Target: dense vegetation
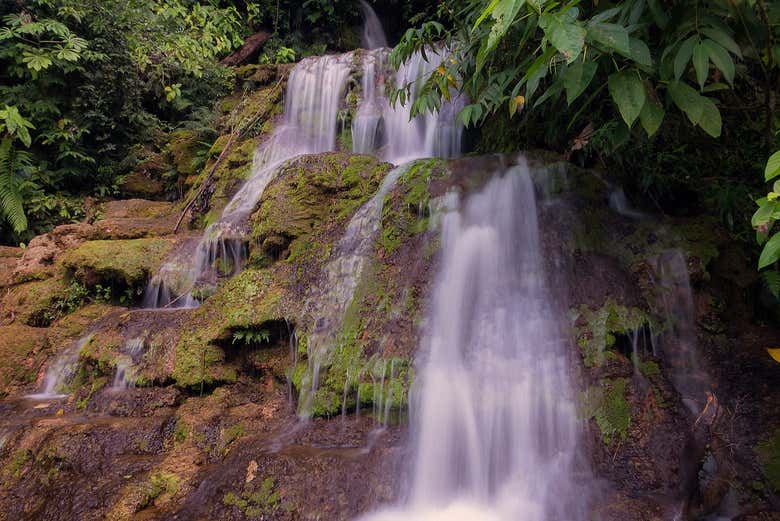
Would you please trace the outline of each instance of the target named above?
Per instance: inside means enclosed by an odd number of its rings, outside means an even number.
[[[437,70],[424,85],[411,85],[394,93],[400,102],[417,88],[416,111],[435,109],[443,99],[463,92],[470,100],[460,116],[467,125],[481,129],[478,152],[538,147],[557,150],[581,165],[599,164],[625,175],[624,183],[636,204],[671,213],[709,211],[722,220],[739,240],[754,241],[749,225],[767,157],[778,148],[777,94],[780,90],[780,2],[763,0],[630,0],[620,1],[462,0],[443,2],[405,0],[399,3],[373,2],[391,32],[404,33],[392,56],[396,66],[413,52],[434,44],[449,46],[455,58]],[[214,100],[234,89],[234,73],[218,60],[236,49],[247,36],[263,29],[271,34],[258,59],[270,63],[359,46],[360,9],[355,0],[152,0],[7,0],[0,5],[3,26],[0,30],[0,133],[0,209],[2,242],[21,242],[57,223],[83,218],[83,196],[111,197],[124,175],[143,159],[149,143],[161,142],[176,128],[198,129],[206,147],[216,137],[209,131]],[[760,241],[769,237],[762,221]]]

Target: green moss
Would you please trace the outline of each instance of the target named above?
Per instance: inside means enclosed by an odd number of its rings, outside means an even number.
[[[650,326],[651,320],[648,314],[637,308],[629,308],[619,305],[609,298],[601,309],[592,310],[587,306],[583,305],[573,313],[577,342],[581,350],[584,362],[587,367],[601,366],[605,362],[605,357],[612,355],[608,350],[614,346],[616,339],[616,335],[628,335],[637,333],[640,328]]]
[[[275,483],[273,479],[269,477],[262,481],[258,490],[254,491],[245,490],[239,493],[231,492],[226,493],[223,498],[223,503],[229,506],[233,506],[237,508],[247,517],[254,518],[272,515],[279,509],[280,503],[280,498],[279,494],[275,489]]]
[[[103,377],[99,377],[93,380],[90,385],[90,388],[87,394],[77,400],[76,405],[77,409],[84,410],[87,406],[91,398],[97,391],[105,386],[108,382],[108,378],[104,376]]]
[[[241,423],[237,423],[228,428],[224,431],[223,438],[223,445],[226,446],[230,445],[234,441],[245,435],[245,426]]]
[[[235,381],[237,374],[236,368],[225,363],[225,354],[217,344],[220,340],[229,341],[234,330],[247,329],[263,329],[268,322],[283,321],[286,316],[291,316],[283,290],[276,284],[272,272],[268,270],[246,269],[223,285],[192,314],[190,332],[180,338],[176,348],[176,360],[173,376],[179,386],[188,387]]]
[[[191,130],[179,130],[171,134],[167,149],[171,161],[179,175],[187,176],[196,174],[199,166],[202,162],[199,152],[204,148],[198,133]]]
[[[661,374],[660,366],[656,362],[650,361],[640,362],[639,367],[640,371],[646,378],[652,379],[660,376]]]
[[[19,479],[26,465],[31,459],[31,455],[29,451],[23,449],[19,449],[13,453],[10,462],[5,470],[7,478],[15,480]]]
[[[175,244],[174,240],[159,238],[146,238],[130,240],[111,240],[89,241],[63,255],[63,265],[75,278],[88,287],[94,287],[99,284],[106,286],[115,286],[136,288],[144,286],[149,276],[156,271]]]
[[[0,394],[8,394],[12,386],[29,384],[35,381],[39,365],[43,362],[43,357],[45,353],[45,349],[49,347],[46,331],[39,328],[18,325],[0,326]],[[36,360],[37,353],[42,353],[41,357],[37,359],[37,363],[30,363]]]
[[[380,243],[385,253],[390,254],[397,250],[409,237],[424,232],[428,229],[430,214],[430,197],[429,188],[432,180],[443,177],[448,174],[441,159],[429,159],[415,162],[400,176],[398,184],[394,190],[386,196],[383,207],[382,222],[382,230],[380,238]]]
[[[373,195],[389,166],[369,156],[354,155],[342,153],[327,153],[298,158],[285,165],[277,178],[265,189],[259,210],[251,217],[254,224],[252,237],[259,246],[258,251],[253,251],[253,256],[264,261],[278,259],[309,260],[310,256],[317,255],[322,259],[323,241],[318,238],[330,225],[343,222],[354,214],[358,207]]]
[[[161,499],[170,498],[178,492],[181,480],[178,476],[172,473],[161,471],[152,473],[147,483],[143,487],[144,498],[141,504],[141,508],[145,507],[159,498]]]
[[[757,444],[755,451],[757,453],[762,472],[772,488],[775,492],[780,492],[780,428],[778,428],[764,441]]]
[[[626,390],[627,380],[623,378],[605,379],[597,386],[591,386],[580,395],[580,412],[583,417],[594,420],[601,432],[603,442],[608,445],[618,440],[625,440],[631,423],[631,408],[626,398]]]

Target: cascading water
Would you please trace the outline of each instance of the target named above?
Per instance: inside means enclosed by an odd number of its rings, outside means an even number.
[[[700,414],[707,400],[706,393],[712,389],[710,378],[699,356],[695,326],[695,308],[690,283],[689,273],[684,254],[679,250],[667,250],[658,256],[655,269],[658,279],[655,285],[656,299],[661,315],[666,319],[665,329],[659,338],[664,357],[671,368],[671,378],[684,403],[693,415]]]
[[[62,351],[47,368],[44,378],[42,393],[28,395],[28,398],[37,399],[44,399],[61,398],[67,396],[64,392],[69,384],[73,379],[78,369],[79,355],[83,347],[90,339],[92,335],[86,335]]]
[[[173,265],[164,266],[151,282],[144,298],[145,307],[192,307],[198,304],[194,290],[198,284],[213,285],[218,276],[233,275],[242,269],[247,257],[246,244],[249,233],[247,226],[248,218],[266,187],[284,162],[299,155],[317,153],[334,150],[336,145],[338,114],[353,63],[353,53],[308,58],[300,62],[293,70],[288,81],[284,119],[268,139],[255,153],[250,177],[225,208],[219,220],[208,227],[202,237],[189,270],[184,274]],[[185,288],[186,295],[176,294],[175,288]]]
[[[422,359],[418,361],[420,390],[412,404],[411,416],[414,444],[412,478],[406,507],[378,513],[367,518],[375,521],[406,520],[574,521],[585,518],[586,500],[576,483],[579,426],[569,377],[567,345],[545,281],[537,222],[534,188],[525,163],[496,178],[466,202],[462,211],[452,211],[443,217],[441,270],[437,279]]]
[[[364,27],[362,35],[362,45],[364,49],[375,49],[388,47],[388,42],[382,26],[381,22],[375,12],[365,0],[360,0],[361,8],[363,12],[364,20]]]
[[[363,61],[362,91],[363,95],[352,125],[353,151],[359,153],[375,153],[384,159],[395,164],[401,164],[415,159],[431,157],[452,157],[458,155],[461,150],[463,127],[457,116],[464,105],[462,96],[455,93],[453,101],[444,101],[439,110],[411,117],[412,106],[419,94],[419,86],[446,60],[451,58],[450,53],[442,47],[428,49],[426,53],[416,52],[395,72],[395,88],[413,85],[405,104],[397,103],[392,106],[384,95],[385,79],[385,66],[389,52],[385,47],[387,41],[375,14],[367,2],[362,2],[365,20],[364,45],[370,50]]]
[[[419,85],[449,57],[449,53],[443,48],[428,49],[426,53],[416,52],[395,73],[395,87],[400,88],[410,84],[414,86],[404,104],[398,103],[391,105],[384,94],[384,66],[388,52],[385,48],[371,51],[363,61],[363,71],[362,88],[364,93],[352,126],[353,138],[353,151],[361,153],[375,153],[384,159],[395,164],[402,164],[415,159],[431,157],[455,157],[461,152],[463,126],[457,117],[464,104],[463,95],[454,95],[453,101],[444,101],[439,110],[411,117],[412,106],[419,94]]]
[[[122,391],[135,386],[135,367],[144,351],[145,346],[145,342],[143,338],[135,338],[125,342],[121,355],[117,359],[115,374],[112,386],[112,389]]]
[[[343,318],[353,298],[366,266],[370,261],[375,239],[380,229],[383,205],[385,197],[408,167],[402,165],[387,174],[376,194],[355,213],[337,247],[335,255],[328,263],[325,268],[326,283],[322,286],[328,289],[323,293],[316,293],[316,288],[311,289],[306,301],[305,312],[314,318],[315,327],[308,337],[307,351],[309,383],[301,388],[301,416],[308,416],[313,396],[319,385],[319,375],[322,367],[335,344],[339,341],[338,334],[341,328]]]

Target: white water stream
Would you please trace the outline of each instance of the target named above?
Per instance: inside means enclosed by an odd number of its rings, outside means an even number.
[[[534,188],[525,163],[495,178],[479,193],[469,198],[460,209],[444,216],[442,235],[442,258],[418,366],[420,386],[410,412],[414,446],[411,481],[405,505],[366,517],[374,521],[457,521],[539,521],[584,519],[586,499],[575,483],[579,430],[567,358],[568,344],[549,296],[540,247]]]

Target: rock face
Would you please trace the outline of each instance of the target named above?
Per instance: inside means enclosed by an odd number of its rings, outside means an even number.
[[[134,310],[146,280],[197,231],[170,235],[181,206],[134,199],[108,203],[96,222],[61,227],[32,241],[26,250],[1,249],[0,374],[0,519],[349,519],[400,497],[407,459],[406,408],[439,249],[438,218],[441,210],[465,198],[513,159],[494,156],[452,160],[421,160],[398,170],[369,156],[329,153],[292,159],[279,172],[252,213],[248,266],[235,277],[223,277],[198,309]],[[723,511],[725,503],[758,519],[769,519],[777,504],[779,451],[776,369],[762,349],[780,342],[780,331],[754,323],[749,275],[739,252],[707,218],[668,219],[622,215],[608,208],[609,188],[597,173],[580,170],[541,154],[530,154],[539,194],[539,214],[548,272],[559,303],[571,315],[570,359],[579,387],[579,410],[585,432],[582,447],[595,477],[593,515],[603,520],[668,520],[681,511],[689,518]],[[688,410],[676,379],[681,339],[669,333],[680,326],[663,313],[658,300],[659,264],[668,251],[680,252],[693,303],[692,330],[711,381],[708,409]],[[261,133],[241,140],[215,178],[192,223],[206,223],[237,187]],[[45,370],[81,339],[76,369],[66,386],[67,396],[29,402],[23,395],[41,388]],[[271,117],[274,103],[264,97],[260,111]],[[186,176],[186,157],[173,154]]]

